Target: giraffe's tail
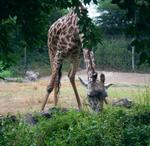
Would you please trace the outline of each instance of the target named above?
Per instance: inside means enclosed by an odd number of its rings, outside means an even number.
[[[62,63],[59,68],[57,77],[56,81],[57,85],[57,95],[59,93],[61,84],[62,70],[61,72],[62,68]]]

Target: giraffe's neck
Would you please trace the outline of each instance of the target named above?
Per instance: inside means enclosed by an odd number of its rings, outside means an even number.
[[[94,57],[93,52],[88,50],[89,49],[83,49],[84,60],[86,65],[86,69],[88,77],[88,79],[90,79],[92,74],[96,73],[95,72],[95,68]]]

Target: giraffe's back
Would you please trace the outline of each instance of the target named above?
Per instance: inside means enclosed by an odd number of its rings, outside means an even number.
[[[48,47],[50,52],[52,56],[56,56],[55,55],[57,51],[58,50],[62,52],[64,57],[73,57],[73,58],[80,55],[82,50],[81,48],[82,48],[81,40],[79,34],[79,32],[77,24],[78,19],[76,14],[73,12],[70,13],[62,17],[55,22],[50,28],[48,34]]]

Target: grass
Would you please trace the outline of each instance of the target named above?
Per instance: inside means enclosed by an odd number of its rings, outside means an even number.
[[[86,110],[79,112],[72,109],[67,112],[61,112],[58,110],[54,111],[51,119],[46,119],[37,114],[41,106],[45,92],[45,88],[48,83],[48,80],[40,80],[40,81],[29,83],[4,83],[0,84],[0,103],[2,106],[0,107],[1,115],[7,112],[16,113],[18,112],[22,114],[31,111],[36,111],[35,115],[37,116],[39,121],[36,125],[32,126],[26,123],[20,114],[17,116],[19,120],[15,122],[7,118],[0,121],[0,146],[71,146],[116,146],[150,146],[150,102],[150,91],[148,87],[122,86],[119,87],[113,86],[108,90],[109,94],[108,99],[110,103],[112,100],[124,97],[128,97],[136,103],[131,109],[127,109],[118,107],[113,107],[109,105],[105,106],[103,112],[98,114],[91,112],[85,108]],[[60,93],[59,107],[77,108],[77,103],[70,85],[67,81],[63,81],[62,84],[63,89],[61,89]],[[82,103],[86,102],[86,89],[80,85],[80,84],[77,80],[77,86],[79,90],[80,95],[82,98]],[[53,106],[53,99],[52,94],[46,107],[48,108]]]
[[[40,80],[36,82],[22,83],[1,83],[0,86],[0,114],[6,114],[8,113],[13,114],[18,112],[25,113],[31,111],[39,111],[45,95],[46,91],[46,87],[48,84],[49,80],[44,79],[46,80]],[[108,101],[110,102],[113,100],[125,97],[127,97],[132,100],[136,103],[140,103],[140,104],[148,100],[149,102],[149,88],[143,87],[130,86],[126,87],[121,86],[121,87],[112,86],[108,91],[108,96],[109,94]],[[64,80],[61,85],[62,87],[60,91],[58,107],[78,108],[77,107],[77,103],[71,85],[68,80],[66,81]],[[77,86],[82,102],[86,105],[87,100],[86,99],[86,89],[78,82],[80,81],[76,81]],[[52,107],[54,103],[53,98],[53,92],[49,98],[46,108]],[[146,99],[142,97],[147,97],[147,99]]]
[[[150,98],[149,96],[150,92],[149,91],[150,87],[145,86],[141,87],[138,87],[131,86],[127,87],[116,87],[110,88],[108,92],[112,99],[126,97],[132,100],[136,103],[141,103],[141,99],[143,104],[143,101],[144,103],[145,98]]]

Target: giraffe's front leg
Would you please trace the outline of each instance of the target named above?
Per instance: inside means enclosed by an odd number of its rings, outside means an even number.
[[[47,93],[46,93],[44,101],[42,105],[41,111],[43,111],[47,102],[49,96],[52,91],[53,91],[55,79],[57,75],[57,72],[56,72],[51,75],[51,79],[49,85],[47,87]]]
[[[59,50],[56,54],[56,56],[55,56],[52,68],[52,73],[49,85],[47,87],[47,92],[43,103],[42,106],[41,110],[43,111],[47,102],[48,98],[50,94],[53,90],[55,85],[57,74],[58,76],[58,72],[62,65],[61,66],[62,62],[62,55],[60,51]],[[57,100],[59,99],[55,99],[55,103],[57,103]]]

